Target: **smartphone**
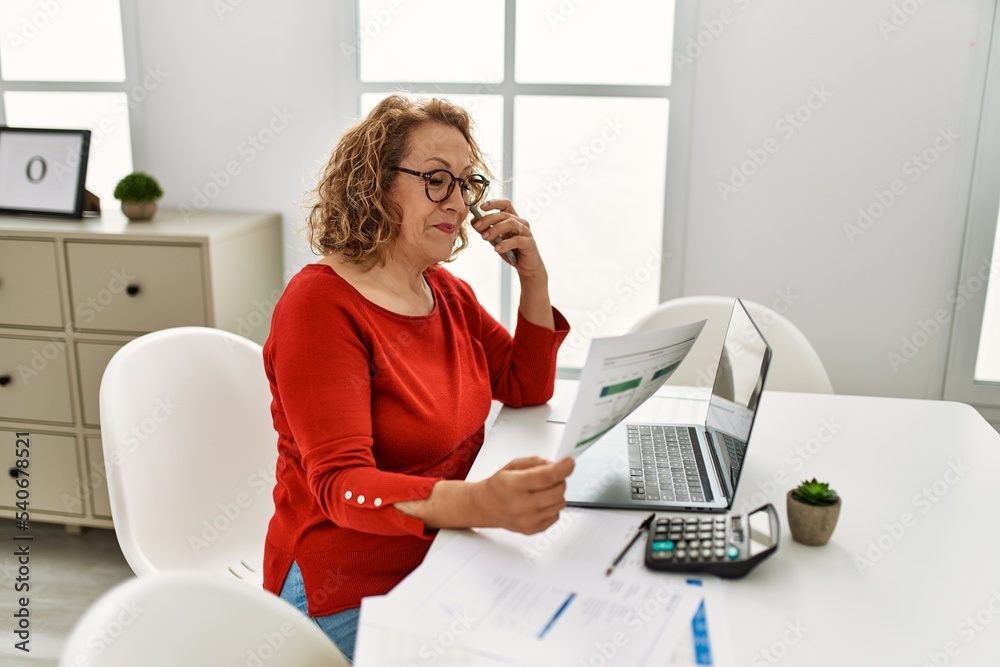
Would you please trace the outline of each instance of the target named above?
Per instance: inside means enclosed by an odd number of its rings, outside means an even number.
[[[510,250],[504,253],[505,256],[511,265],[516,265],[518,260],[517,250]],[[476,221],[484,217],[483,214],[476,205],[470,206],[470,211]],[[499,236],[492,241],[493,245],[498,245],[502,240]]]

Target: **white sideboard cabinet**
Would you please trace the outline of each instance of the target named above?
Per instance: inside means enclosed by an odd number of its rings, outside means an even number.
[[[281,225],[279,214],[203,212],[187,220],[177,211],[161,210],[151,222],[130,222],[115,210],[80,222],[0,215],[0,517],[13,518],[17,509],[17,435],[24,432],[30,440],[28,512],[32,521],[60,522],[69,527],[112,527],[100,433],[99,388],[104,369],[118,348],[143,333],[176,326],[197,325],[221,328],[262,343],[268,333],[271,313],[283,287]]]

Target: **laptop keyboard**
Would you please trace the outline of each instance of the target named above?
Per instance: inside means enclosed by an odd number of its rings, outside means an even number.
[[[679,427],[664,425],[627,424],[627,442],[630,472],[631,498],[638,500],[693,502],[704,502],[713,500],[700,450],[697,446],[695,430],[689,427]]]
[[[732,474],[734,482],[739,478],[742,463],[745,451],[745,442],[736,439],[729,435],[721,432],[716,433],[722,440],[728,452],[732,468]]]

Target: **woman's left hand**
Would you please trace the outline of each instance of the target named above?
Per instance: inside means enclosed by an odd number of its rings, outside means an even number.
[[[529,224],[526,220],[518,216],[510,201],[505,199],[498,199],[485,202],[479,206],[485,215],[481,220],[472,220],[471,225],[486,241],[493,243],[494,239],[501,238],[500,242],[493,246],[501,258],[509,263],[504,253],[514,249],[517,253],[518,260],[514,267],[521,278],[545,277],[545,269]]]

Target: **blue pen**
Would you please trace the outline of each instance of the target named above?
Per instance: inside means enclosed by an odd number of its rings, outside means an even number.
[[[539,634],[537,639],[544,639],[545,636],[569,605],[576,597],[576,593],[571,593],[556,612]]]

